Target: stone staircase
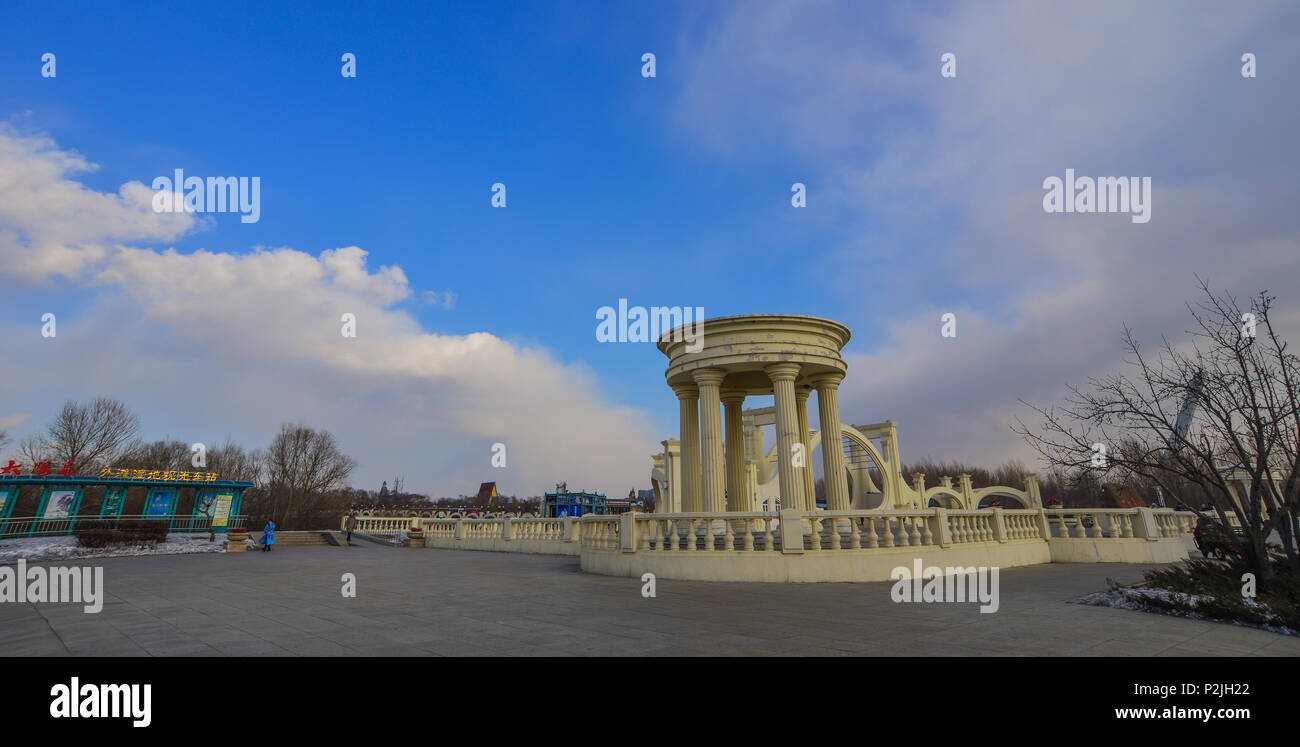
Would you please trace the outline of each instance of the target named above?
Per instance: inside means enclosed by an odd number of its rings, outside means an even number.
[[[334,532],[322,531],[275,531],[275,548],[305,546],[339,546],[344,543],[331,536]],[[260,544],[263,532],[250,533]]]

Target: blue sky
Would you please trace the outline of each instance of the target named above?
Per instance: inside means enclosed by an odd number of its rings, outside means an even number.
[[[613,369],[659,365],[654,347],[593,346],[594,308],[626,296],[632,304],[703,305],[710,316],[750,311],[750,288],[767,284],[785,256],[802,248],[822,246],[832,230],[789,210],[789,184],[808,178],[779,153],[761,162],[723,163],[683,141],[671,120],[673,83],[639,76],[643,51],[659,50],[664,76],[671,79],[681,8],[626,5],[595,14],[590,4],[538,4],[381,10],[342,2],[333,6],[253,4],[236,11],[196,8],[183,14],[141,13],[126,32],[115,9],[77,14],[70,24],[65,8],[32,6],[29,31],[5,46],[4,65],[19,70],[46,50],[59,50],[57,81],[21,75],[0,99],[6,112],[32,110],[59,145],[92,155],[101,168],[83,181],[102,191],[185,168],[187,175],[260,175],[264,210],[257,225],[219,216],[214,227],[170,243],[180,251],[289,246],[310,252],[354,244],[369,250],[372,264],[400,264],[415,289],[457,293],[453,311],[410,300],[411,310],[429,329],[460,334],[485,329],[506,337],[545,344],[563,357]],[[789,311],[841,316],[844,304],[813,285],[802,285]],[[665,393],[655,376],[604,378],[612,396],[641,398]],[[491,184],[507,184],[508,209],[489,206]],[[342,51],[358,55],[358,78],[340,76]],[[735,281],[714,282],[724,272]]]
[[[498,438],[520,442],[520,470],[499,480],[509,492],[531,493],[565,478],[618,493],[648,486],[649,450],[676,431],[676,407],[654,345],[599,345],[594,338],[596,308],[617,304],[703,306],[708,316],[779,311],[833,317],[854,330],[843,408],[846,422],[902,421],[904,457],[996,461],[1026,453],[1005,428],[1022,400],[1051,401],[1063,386],[1118,362],[1118,326],[1127,320],[1146,332],[1177,331],[1198,270],[1237,292],[1294,288],[1296,222],[1283,199],[1295,167],[1295,8],[1266,2],[1187,13],[1178,4],[1087,8],[1015,2],[986,7],[754,2],[726,3],[287,4],[206,7],[20,3],[0,32],[0,113],[16,159],[3,168],[107,196],[183,167],[188,175],[261,176],[261,221],[220,214],[166,233],[141,221],[120,234],[95,236],[68,207],[16,207],[0,217],[14,261],[42,248],[71,251],[68,271],[4,273],[3,329],[29,331],[42,312],[56,309],[71,338],[56,356],[27,337],[2,370],[11,383],[0,421],[15,437],[34,431],[65,397],[117,394],[143,414],[148,436],[226,433],[260,446],[283,419],[330,427],[360,459],[359,484],[404,472],[415,488],[452,495],[494,475],[462,464]],[[1042,180],[1069,167],[1094,175],[1152,175],[1157,186],[1153,224],[1134,226],[1113,216],[1047,216],[1039,208]],[[370,305],[361,327],[383,333],[361,355],[393,365],[359,364],[349,352],[287,351],[284,342],[306,334],[298,323],[343,300]],[[547,385],[515,402],[463,394],[485,376],[511,391],[528,387],[482,365],[548,370]],[[321,279],[324,252],[360,246],[367,288]],[[257,248],[307,255],[285,284],[261,279]],[[238,285],[185,286],[220,266],[219,257],[248,259]],[[72,152],[98,168],[49,174],[38,165]],[[283,333],[269,359],[248,336],[277,323]],[[502,359],[457,358],[483,332]],[[593,431],[564,453],[543,452],[543,445],[582,428]],[[1247,48],[1260,56],[1262,75],[1246,82],[1236,58]],[[959,339],[938,339],[939,314],[959,313]],[[939,77],[939,54],[958,53],[958,78]],[[109,374],[50,376],[79,360]],[[808,184],[808,208],[790,207],[791,183]],[[42,53],[57,53],[57,79],[39,76]],[[490,207],[492,183],[507,185],[508,208]],[[357,54],[357,78],[340,76],[342,52]],[[657,78],[640,77],[642,53],[657,54]],[[405,281],[381,288],[381,267],[400,268]],[[451,306],[422,302],[424,291],[456,294]],[[158,260],[171,247],[195,266]],[[591,393],[592,405],[546,408]],[[354,392],[345,407],[328,387]],[[414,346],[425,359],[399,361]]]

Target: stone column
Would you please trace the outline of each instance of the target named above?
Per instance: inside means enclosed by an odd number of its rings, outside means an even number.
[[[730,512],[741,512],[751,510],[748,492],[748,476],[746,472],[745,448],[742,411],[745,395],[743,391],[730,390],[722,393],[721,398],[725,413],[726,508]]]
[[[776,406],[776,427],[778,447],[778,478],[783,510],[805,511],[802,479],[791,462],[795,444],[799,442],[798,435],[798,422],[795,399],[794,382],[801,368],[798,363],[778,363],[767,366],[764,370],[772,381]]]
[[[702,511],[719,514],[725,510],[726,503],[724,493],[726,486],[726,476],[723,458],[723,439],[720,409],[720,386],[725,376],[725,371],[721,369],[700,369],[692,372],[699,389],[702,468],[701,474],[702,500]]]
[[[697,512],[702,510],[701,495],[701,470],[699,432],[699,392],[697,387],[690,385],[681,385],[673,388],[679,399],[681,464],[682,481],[678,489],[678,494],[682,512]]]
[[[821,443],[828,510],[835,511],[850,510],[850,502],[841,433],[842,429],[838,404],[838,390],[844,374],[826,374],[814,378],[812,382],[817,391],[821,432]]]
[[[799,439],[803,446],[804,462],[803,467],[799,469],[803,480],[805,501],[807,510],[816,510],[815,493],[815,482],[814,471],[811,465],[811,447],[809,435],[809,423],[807,415],[807,404],[812,390],[804,388],[798,388],[795,393],[796,407],[799,431]]]
[[[973,510],[978,508],[977,502],[974,498],[973,493],[972,476],[967,473],[963,473],[958,476],[963,505],[962,508],[966,510]]]

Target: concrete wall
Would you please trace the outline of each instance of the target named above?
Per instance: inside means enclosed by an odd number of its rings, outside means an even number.
[[[1046,544],[1050,547],[1051,563],[1137,563],[1141,564],[1177,562],[1188,558],[1187,548],[1181,538],[1174,538],[1151,541],[1144,538],[1114,539],[1068,539],[1054,538]]]
[[[439,549],[473,550],[484,551],[563,555],[578,556],[580,552],[580,544],[576,541],[554,540],[509,540],[498,538],[470,538],[462,539],[425,537],[425,547]]]
[[[943,548],[932,546],[861,550],[820,551],[795,555],[755,552],[653,552],[625,553],[614,551],[583,550],[580,564],[584,571],[606,575],[638,577],[647,572],[669,579],[711,581],[786,582],[848,582],[889,581],[892,570],[900,566],[911,568],[915,559],[920,558],[923,566],[956,567],[1010,567],[1048,563],[1052,558],[1046,542],[1031,542],[973,544]]]

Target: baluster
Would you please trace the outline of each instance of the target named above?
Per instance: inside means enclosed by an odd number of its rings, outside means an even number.
[[[879,542],[875,524],[875,519],[871,516],[864,517],[867,540],[867,549],[873,549],[879,547]]]
[[[933,533],[930,527],[929,517],[921,517],[919,520],[921,528],[921,544],[926,545],[935,545]]]
[[[812,517],[807,520],[809,524],[810,531],[808,551],[813,552],[821,549],[820,525],[820,521],[817,517]]]
[[[842,549],[842,540],[839,529],[840,518],[833,518],[829,521],[831,533],[831,537],[830,550],[838,550]]]
[[[861,549],[861,533],[859,527],[858,520],[854,518],[849,518],[850,532],[850,549]]]
[[[890,516],[885,516],[881,518],[883,524],[881,536],[884,547],[889,548],[895,546],[895,542],[892,529],[892,520]]]
[[[754,551],[755,547],[753,525],[751,519],[745,519],[741,521],[744,528],[743,550],[749,552]]]
[[[902,547],[910,546],[910,536],[907,524],[909,519],[905,516],[897,516],[898,528],[898,535],[895,541],[897,546]]]

